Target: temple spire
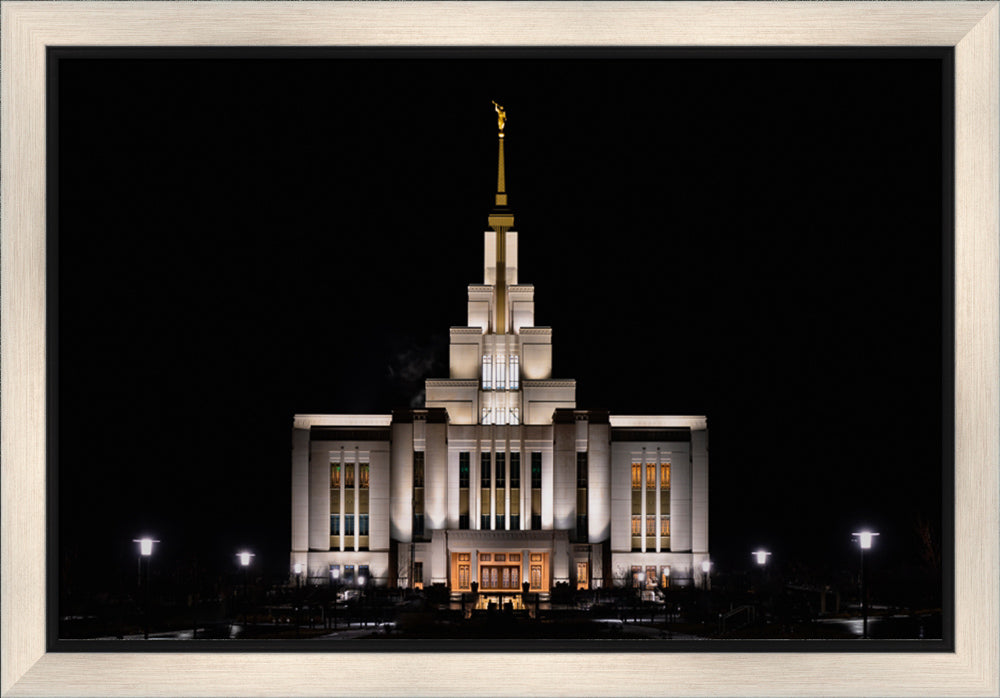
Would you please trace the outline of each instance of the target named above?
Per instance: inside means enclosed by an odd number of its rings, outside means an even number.
[[[514,224],[513,214],[507,206],[507,197],[505,183],[504,144],[504,131],[506,119],[506,112],[502,106],[493,100],[498,122],[498,162],[497,191],[495,197],[495,206],[488,218],[488,224],[496,233],[495,317],[494,330],[497,334],[505,334],[507,330],[507,311],[506,233]]]

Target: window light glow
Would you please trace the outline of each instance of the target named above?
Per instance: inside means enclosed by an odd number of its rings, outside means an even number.
[[[492,356],[484,354],[482,362],[482,384],[484,390],[491,390],[493,386],[493,379]]]

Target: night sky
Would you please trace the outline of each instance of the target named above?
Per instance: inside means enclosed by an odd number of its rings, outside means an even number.
[[[57,220],[58,524],[61,578],[102,588],[135,571],[135,538],[147,533],[161,539],[158,561],[231,569],[238,547],[249,546],[268,575],[286,572],[290,540],[291,417],[296,413],[381,413],[422,403],[423,379],[448,376],[448,327],[466,324],[466,285],[482,282],[483,236],[496,182],[496,100],[507,108],[507,187],[519,237],[519,281],[535,285],[536,324],[553,327],[554,377],[577,379],[577,407],[621,414],[706,414],[710,431],[710,545],[718,573],[744,568],[757,545],[774,551],[773,560],[835,570],[856,564],[850,533],[867,524],[879,531],[880,564],[906,566],[920,561],[914,522],[923,517],[941,531],[943,410],[942,66],[939,60],[737,56],[561,58],[559,54],[464,54],[439,58],[290,54],[276,60],[178,56],[64,59],[59,63]]]

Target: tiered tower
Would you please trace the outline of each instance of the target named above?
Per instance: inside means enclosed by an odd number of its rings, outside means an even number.
[[[495,425],[550,424],[556,408],[575,408],[575,380],[552,380],[551,328],[534,326],[534,286],[518,283],[518,233],[513,229],[514,216],[508,202],[504,154],[506,111],[494,101],[498,122],[497,188],[484,237],[484,284],[468,286],[468,322],[466,326],[451,328],[449,379],[429,379],[426,384],[426,406],[447,408],[450,423]]]

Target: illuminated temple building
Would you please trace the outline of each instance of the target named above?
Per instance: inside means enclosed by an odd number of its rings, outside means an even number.
[[[576,409],[575,380],[552,377],[552,329],[534,324],[534,287],[518,280],[518,238],[505,187],[503,110],[497,106],[499,133],[497,192],[484,237],[484,279],[468,287],[468,324],[450,329],[449,378],[427,380],[425,407],[384,415],[300,414],[293,417],[291,561],[311,583],[359,581],[390,587],[446,586],[453,594],[472,590],[475,582],[480,593],[519,591],[525,581],[544,597],[559,583],[575,589],[617,585],[686,585],[700,582],[702,562],[708,560],[708,449],[706,416],[615,416],[606,411]]]

